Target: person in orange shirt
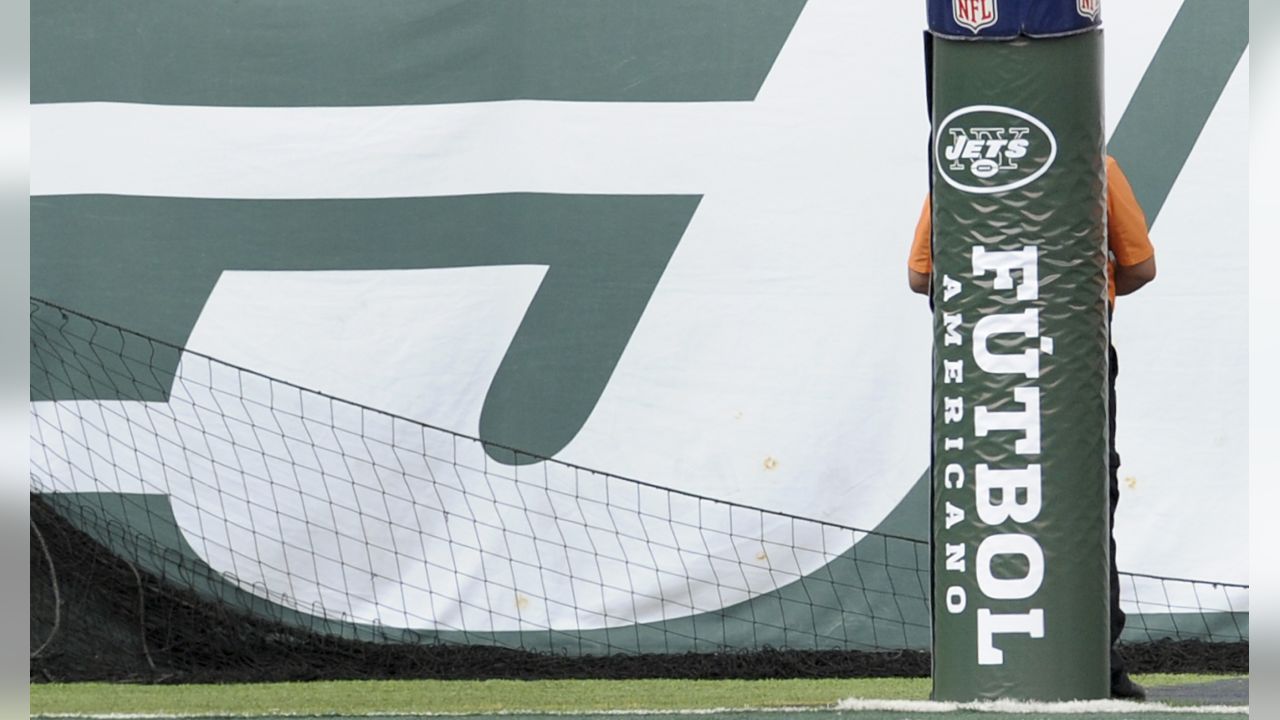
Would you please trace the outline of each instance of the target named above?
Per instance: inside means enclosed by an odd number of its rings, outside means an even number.
[[[1107,202],[1109,314],[1114,311],[1116,297],[1134,293],[1156,277],[1155,252],[1150,240],[1145,216],[1124,173],[1114,158],[1106,156]],[[1115,645],[1125,625],[1125,617],[1119,602],[1120,590],[1113,528],[1110,544],[1111,604],[1110,618],[1111,656],[1111,695],[1118,698],[1145,699],[1145,690],[1128,676],[1123,659],[1116,651]],[[931,289],[931,199],[926,197],[908,260],[908,283],[912,291],[928,295]],[[1115,383],[1118,372],[1118,362],[1115,347],[1109,347],[1110,457],[1110,512],[1112,529],[1119,496],[1118,472],[1120,457],[1116,449],[1116,406]]]

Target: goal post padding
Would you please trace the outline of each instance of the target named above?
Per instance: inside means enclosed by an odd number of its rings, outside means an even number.
[[[1048,700],[1100,698],[1109,694],[1108,421],[1108,334],[1105,173],[1101,32],[1096,4],[1085,0],[931,0],[929,12],[932,41],[932,177],[934,357],[932,497],[933,697],[942,700],[1006,697]]]

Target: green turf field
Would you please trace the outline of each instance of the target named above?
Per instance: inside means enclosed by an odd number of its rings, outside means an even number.
[[[698,681],[679,680],[445,681],[336,681],[297,683],[217,685],[134,685],[115,683],[42,684],[31,685],[31,715],[88,717],[133,716],[267,717],[285,715],[312,717],[403,716],[437,714],[502,715],[508,719],[523,714],[557,713],[589,718],[594,713],[609,713],[610,718],[629,711],[718,711],[710,716],[719,720],[744,717],[744,711],[790,709],[808,718],[843,717],[852,720],[901,720],[922,715],[948,720],[994,717],[989,713],[955,712],[947,714],[865,710],[834,712],[835,703],[851,697],[881,700],[926,700],[931,686],[926,678],[881,678],[875,679],[826,680]],[[1137,678],[1148,687],[1220,680],[1229,676],[1149,675]],[[1141,717],[1151,720],[1188,717],[1244,717],[1240,714],[1143,713]],[[1017,715],[994,716],[1013,720]]]

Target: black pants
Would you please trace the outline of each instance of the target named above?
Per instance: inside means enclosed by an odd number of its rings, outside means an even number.
[[[1125,672],[1124,660],[1118,653],[1115,647],[1125,625],[1126,617],[1120,606],[1120,585],[1116,559],[1116,548],[1114,528],[1116,507],[1119,499],[1119,486],[1118,471],[1120,464],[1120,457],[1116,449],[1116,397],[1115,384],[1118,373],[1117,354],[1113,345],[1109,349],[1110,366],[1109,377],[1109,420],[1110,456],[1109,460],[1110,538],[1110,605],[1111,677],[1113,682]]]

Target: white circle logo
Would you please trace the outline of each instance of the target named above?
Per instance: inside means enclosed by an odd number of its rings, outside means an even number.
[[[1045,174],[1056,160],[1057,144],[1055,136],[1045,123],[1027,113],[1008,107],[992,105],[975,105],[958,109],[950,114],[939,124],[934,147],[935,162],[939,175],[950,185],[964,192],[976,194],[993,194],[1010,191],[1030,184]]]

